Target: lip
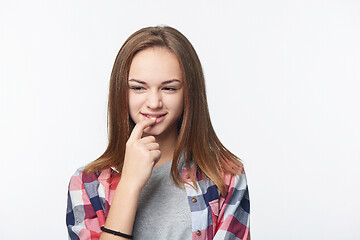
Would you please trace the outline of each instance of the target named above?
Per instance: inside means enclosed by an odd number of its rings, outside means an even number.
[[[151,117],[155,117],[156,118],[156,122],[155,123],[157,124],[163,121],[167,114],[167,113],[141,113],[145,119],[151,119],[149,118]],[[147,116],[151,116],[149,117]]]

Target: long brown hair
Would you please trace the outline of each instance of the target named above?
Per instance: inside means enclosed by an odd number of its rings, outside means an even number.
[[[221,144],[213,128],[210,119],[207,102],[204,76],[200,61],[192,45],[187,38],[176,29],[166,26],[157,27],[149,27],[138,30],[127,39],[117,54],[111,74],[108,105],[108,128],[109,142],[106,151],[96,160],[87,165],[85,169],[86,173],[98,172],[109,167],[114,167],[121,171],[124,160],[126,143],[135,124],[129,116],[128,103],[128,78],[130,66],[134,55],[141,50],[151,47],[162,47],[168,49],[177,56],[184,75],[184,108],[182,118],[179,123],[179,133],[172,163],[171,174],[174,182],[181,187],[185,183],[179,171],[180,158],[183,154],[186,168],[190,170],[192,161],[195,172],[202,174],[214,182],[222,194],[225,194],[226,188],[223,179],[223,173],[238,174],[242,167],[241,161]],[[195,175],[190,174],[191,181],[195,181]]]

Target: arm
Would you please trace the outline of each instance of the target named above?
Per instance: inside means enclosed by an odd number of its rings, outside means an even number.
[[[69,184],[68,195],[67,210],[66,221],[69,235],[69,239],[74,240],[82,239],[85,240],[97,240],[99,237],[101,232],[100,229],[100,223],[105,221],[104,211],[101,209],[95,209],[92,202],[96,203],[96,205],[101,207],[99,196],[95,194],[93,197],[91,202],[89,197],[84,186],[84,182],[83,181],[84,177],[82,169],[78,169],[76,173],[72,176]],[[91,181],[86,181],[87,186],[91,185],[92,189],[98,189],[99,183],[94,173],[93,175],[88,178]]]
[[[116,188],[107,219],[104,226],[109,229],[130,235],[131,235],[132,231],[140,193],[150,177],[154,166],[160,157],[159,144],[155,142],[155,137],[151,136],[142,138],[144,129],[155,123],[155,119],[147,119],[137,124],[134,128],[126,144],[126,149],[123,170],[122,168],[121,178]],[[126,239],[105,232],[100,235],[100,240],[113,240]]]
[[[240,174],[242,175],[230,176],[226,176],[225,179],[228,185],[228,193],[225,197],[220,199],[220,204],[219,215],[217,221],[217,230],[214,236],[214,240],[226,239],[227,240],[233,239],[250,240],[250,223],[249,219],[250,209],[250,205],[247,181],[245,173]]]
[[[99,185],[102,187],[94,174],[86,175],[83,174],[82,170],[78,170],[72,177],[69,184],[67,214],[66,219],[68,229],[69,239],[74,240],[95,240],[102,239],[113,240],[123,239],[123,238],[110,234],[102,233],[100,228],[105,222],[105,217],[103,208],[101,206],[98,190]],[[125,183],[125,181],[120,181],[117,186],[106,222],[109,224],[104,226],[114,230],[118,227],[116,224],[110,225],[114,221],[122,227],[121,230],[115,230],[126,233],[127,229],[131,233],[137,206],[138,198],[141,190],[136,191],[134,188],[126,188],[130,185]]]
[[[154,120],[150,119],[137,124],[134,129],[127,143],[123,169],[122,170],[121,178],[116,188],[114,195],[106,222],[104,212],[101,205],[97,190],[100,184],[94,174],[90,176],[83,177],[82,170],[78,171],[71,179],[69,187],[67,213],[66,220],[68,228],[69,239],[74,240],[113,240],[126,239],[105,232],[101,232],[100,227],[103,225],[109,229],[131,235],[139,197],[142,189],[150,177],[154,165],[160,157],[159,145],[155,141],[155,137],[147,137],[141,138],[144,129],[152,124]],[[92,193],[87,193],[84,186],[85,181],[86,188]]]
[[[140,195],[141,189],[137,189],[129,187],[130,185],[121,179],[117,186],[112,202],[106,222],[104,226],[109,229],[117,231],[131,235],[134,221],[137,208],[138,200]],[[107,233],[103,232],[98,240],[113,240],[126,239],[124,238]]]

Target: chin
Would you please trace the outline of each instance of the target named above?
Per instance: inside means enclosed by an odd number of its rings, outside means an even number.
[[[145,131],[143,133],[148,136],[158,136],[162,134],[164,132],[159,131],[149,130]]]
[[[154,137],[159,136],[165,136],[171,133],[171,128],[163,126],[161,126],[161,123],[160,125],[156,125],[148,129],[144,130],[144,134],[149,135],[156,136]]]

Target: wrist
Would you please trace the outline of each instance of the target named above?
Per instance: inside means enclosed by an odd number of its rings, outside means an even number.
[[[143,186],[142,186],[131,180],[127,178],[122,176],[117,186],[117,189],[121,189],[123,193],[124,192],[131,195],[140,195],[140,194],[142,190]]]

